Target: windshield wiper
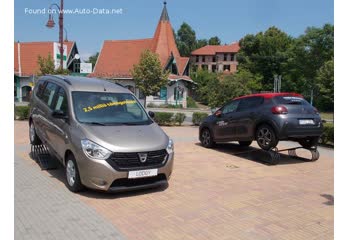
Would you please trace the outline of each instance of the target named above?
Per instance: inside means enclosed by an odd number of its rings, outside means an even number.
[[[87,124],[98,125],[102,126],[106,126],[106,124],[98,122],[83,122],[81,123]]]

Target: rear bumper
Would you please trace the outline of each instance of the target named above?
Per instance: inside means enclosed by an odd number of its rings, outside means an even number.
[[[318,137],[322,136],[323,131],[323,126],[321,122],[314,126],[301,126],[297,123],[289,122],[285,122],[282,126],[279,133],[279,136],[278,136],[280,140],[285,140],[294,138]]]

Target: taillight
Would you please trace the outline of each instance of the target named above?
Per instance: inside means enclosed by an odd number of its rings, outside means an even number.
[[[284,106],[274,106],[271,110],[273,114],[287,114],[288,112],[287,108]]]
[[[319,114],[319,112],[317,108],[315,106],[314,108],[314,112],[315,114]]]

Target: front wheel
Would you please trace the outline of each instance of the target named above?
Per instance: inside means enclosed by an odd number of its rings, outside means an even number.
[[[42,144],[42,143],[39,137],[37,136],[34,124],[31,120],[29,128],[29,133],[30,143],[33,145],[38,145]]]
[[[207,128],[206,128],[201,131],[200,139],[201,143],[204,147],[209,148],[213,147],[215,143],[213,140],[210,130]]]
[[[308,149],[313,147],[317,146],[319,141],[319,137],[308,137],[310,138],[300,139],[298,142],[301,146]]]
[[[256,139],[258,144],[261,149],[265,150],[269,150],[277,146],[278,142],[278,140],[274,130],[269,125],[265,125],[265,124],[259,127],[256,132]]]
[[[78,169],[76,161],[73,155],[71,154],[70,154],[67,159],[66,166],[65,165],[66,175],[66,180],[68,189],[73,192],[78,192],[82,190],[84,188],[82,184],[80,179],[80,175]]]

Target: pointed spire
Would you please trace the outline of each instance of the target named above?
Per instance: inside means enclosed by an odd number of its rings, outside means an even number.
[[[162,13],[160,19],[160,21],[169,21],[169,17],[166,6],[167,2],[166,1],[162,2],[164,3],[164,5]]]

